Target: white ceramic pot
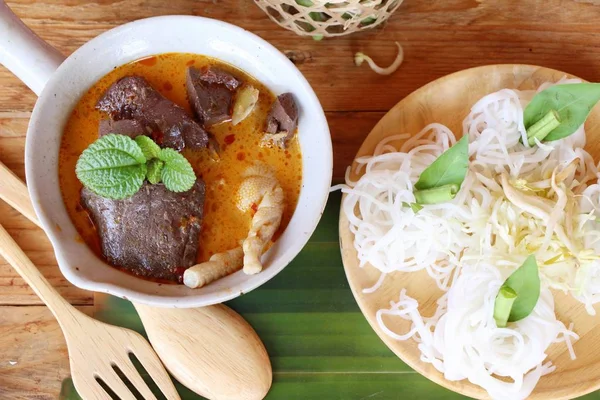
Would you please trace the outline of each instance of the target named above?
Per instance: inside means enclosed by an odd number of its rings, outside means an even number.
[[[106,32],[82,46],[66,59],[27,28],[0,0],[0,62],[20,78],[39,96],[32,115],[27,134],[25,154],[26,175],[30,194],[37,215],[54,248],[61,271],[71,283],[83,289],[107,293],[141,303],[166,307],[198,307],[226,301],[256,288],[280,272],[300,251],[314,231],[321,216],[328,196],[332,173],[332,145],[324,112],[312,88],[294,65],[273,46],[248,31],[224,22],[200,17],[184,16],[167,16],[145,19],[129,23]],[[108,265],[77,239],[78,234],[68,215],[61,196],[58,173],[58,155],[63,128],[78,99],[98,80],[116,67],[144,57],[169,52],[190,52],[215,57],[238,67],[255,77],[276,93],[292,92],[297,100],[300,112],[298,133],[303,157],[303,182],[297,208],[286,230],[276,243],[264,256],[265,271],[249,277],[240,271],[200,289],[189,289],[182,285],[161,285],[128,275]]]

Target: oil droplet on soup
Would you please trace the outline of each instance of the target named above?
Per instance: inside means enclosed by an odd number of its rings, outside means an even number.
[[[215,65],[250,83],[260,91],[258,103],[252,114],[235,127],[229,122],[222,123],[208,129],[221,145],[220,161],[214,161],[207,150],[196,151],[184,150],[183,154],[191,163],[197,176],[202,178],[206,185],[204,214],[197,262],[206,261],[212,255],[235,247],[247,236],[252,214],[243,214],[236,206],[237,191],[242,179],[241,174],[256,161],[265,162],[273,168],[285,193],[286,206],[280,228],[274,239],[278,238],[288,224],[296,206],[302,182],[302,168],[300,147],[297,138],[292,138],[286,151],[276,148],[263,148],[257,144],[263,136],[266,118],[275,97],[265,86],[241,70],[215,59],[199,55],[180,53],[171,53],[149,57],[117,68],[101,79],[82,96],[72,113],[65,127],[60,148],[59,169],[60,184],[64,202],[68,212],[81,237],[97,255],[102,256],[99,236],[87,213],[80,204],[80,193],[82,186],[75,175],[75,165],[82,152],[98,138],[98,125],[104,115],[95,109],[95,104],[112,83],[127,75],[141,75],[162,95],[181,106],[191,114],[185,87],[185,76],[187,67],[193,65],[198,68],[210,65]]]

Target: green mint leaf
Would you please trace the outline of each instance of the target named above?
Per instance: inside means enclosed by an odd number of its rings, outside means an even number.
[[[147,165],[147,169],[146,176],[148,181],[152,184],[156,184],[161,182],[161,176],[162,170],[164,166],[164,162],[156,158],[149,161]]]
[[[136,142],[127,136],[110,134],[99,139],[87,148],[78,159],[76,166],[76,175],[83,185],[103,197],[113,199],[123,199],[131,196],[139,190],[143,183],[146,173],[146,159]]]
[[[530,255],[521,266],[510,275],[504,283],[495,301],[495,318],[496,316],[496,308],[500,309],[504,306],[498,303],[506,302],[501,297],[502,288],[509,288],[516,293],[516,297],[510,309],[510,313],[508,317],[508,322],[515,322],[523,319],[530,315],[537,303],[540,295],[540,282],[537,262],[534,255]]]
[[[158,158],[161,150],[159,146],[148,136],[140,135],[134,139],[140,148],[145,157],[148,161],[154,158]]]
[[[415,184],[415,188],[419,191],[431,189],[449,185],[457,185],[459,189],[466,176],[469,162],[468,149],[468,136],[463,136],[456,144],[443,153],[428,167],[422,172],[418,180]]]
[[[580,83],[578,84],[565,84],[552,86],[535,95],[524,111],[524,124],[526,129],[528,129],[543,118],[550,110],[554,110],[559,114],[560,125],[551,131],[543,140],[546,141],[552,141],[564,138],[575,132],[586,120],[591,110],[600,99],[600,83]]]
[[[192,167],[188,160],[183,155],[172,149],[166,148],[161,150],[159,157],[160,160],[164,162],[164,166],[161,172],[161,179],[167,189],[174,192],[184,192],[192,188],[196,180],[196,177]]]
[[[498,327],[506,327],[511,310],[515,301],[517,297],[517,293],[511,288],[507,286],[502,286],[500,289],[495,301],[494,308],[494,318]]]

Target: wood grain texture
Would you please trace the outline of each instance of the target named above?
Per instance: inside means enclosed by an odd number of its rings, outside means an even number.
[[[424,84],[446,74],[473,66],[502,63],[531,63],[564,70],[591,80],[600,79],[600,33],[596,30],[600,15],[600,6],[569,0],[494,1],[458,0],[405,1],[383,28],[351,36],[317,42],[307,38],[301,38],[271,22],[251,0],[175,0],[167,1],[116,0],[90,1],[58,0],[20,0],[7,3],[37,33],[67,55],[93,37],[117,25],[140,18],[170,14],[200,15],[232,22],[259,35],[280,49],[310,53],[312,59],[299,66],[316,91],[326,111],[388,110],[400,99]],[[36,98],[6,70],[0,70],[0,87],[5,88],[0,94],[0,111],[30,111]],[[383,64],[391,62],[396,51],[393,41],[400,41],[405,49],[405,63],[399,73],[384,78],[373,73],[365,66],[359,68],[352,65],[353,53],[358,50],[365,51]]]
[[[47,308],[38,306],[22,307],[11,307],[5,306],[0,308],[0,399],[8,399],[23,400],[28,399],[53,400],[57,399],[61,389],[61,381],[69,376],[69,364],[66,346],[62,332],[57,322]],[[93,306],[77,308],[87,314],[91,314]]]
[[[0,161],[0,175],[2,178],[2,185],[3,189],[0,198],[9,205],[36,225],[41,228],[29,197],[28,189],[23,180],[22,180],[4,164]]]
[[[92,294],[74,287],[61,274],[57,266],[51,246],[44,232],[5,202],[0,201],[0,222],[39,268],[46,277],[62,296],[72,303],[80,305],[92,304]],[[4,118],[0,115],[0,161],[4,164],[21,179],[24,180],[24,148],[27,126],[30,112],[15,113],[13,118]],[[0,305],[38,305],[42,304],[40,300],[13,269],[4,259],[0,259]]]
[[[563,77],[565,73],[550,69],[520,65],[503,65],[482,67],[456,73],[433,82],[402,100],[375,126],[359,150],[357,156],[372,155],[376,145],[384,138],[396,134],[399,128],[404,132],[418,132],[429,123],[438,122],[447,126],[455,133],[462,132],[462,121],[468,114],[472,105],[483,96],[504,88],[533,89],[548,81],[553,82]],[[407,364],[431,380],[456,392],[479,399],[488,398],[485,390],[466,381],[449,381],[430,364],[420,361],[421,353],[413,340],[398,341],[385,334],[378,324],[375,315],[378,310],[389,308],[389,302],[398,298],[400,289],[405,288],[408,295],[419,301],[419,311],[424,315],[433,315],[436,308],[436,302],[442,293],[431,281],[425,272],[413,273],[396,272],[388,274],[381,288],[373,293],[366,294],[361,290],[372,286],[380,276],[380,271],[372,267],[360,268],[356,250],[353,245],[354,235],[350,232],[348,218],[342,213],[339,221],[341,249],[344,267],[354,295],[362,311],[376,333]],[[553,373],[542,377],[529,399],[570,399],[600,389],[600,360],[599,353],[587,351],[600,341],[600,323],[585,311],[585,307],[573,297],[554,290],[556,315],[567,327],[572,321],[580,338],[573,346],[577,359],[572,361],[564,344],[550,346],[546,352],[556,369]],[[586,121],[587,130],[587,151],[597,159],[600,155],[600,142],[592,139],[599,136],[600,108],[594,108]],[[410,321],[397,318],[386,321],[387,327],[395,332],[406,332],[410,327]],[[359,179],[359,175],[352,175],[351,180]]]
[[[0,224],[5,225],[8,232],[35,263],[41,272],[59,292],[65,298],[73,304],[84,305],[93,303],[93,297],[92,293],[74,287],[63,277],[58,268],[51,245],[43,231],[20,215],[4,202],[0,202]],[[38,305],[42,304],[40,300],[6,261],[0,257],[0,305]]]

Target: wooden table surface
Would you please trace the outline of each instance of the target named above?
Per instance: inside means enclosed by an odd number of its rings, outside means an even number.
[[[400,99],[419,87],[448,73],[479,65],[503,63],[537,64],[566,71],[589,80],[600,81],[600,6],[593,0],[406,0],[384,28],[360,34],[318,42],[297,36],[273,24],[251,0],[103,0],[89,1],[67,0],[20,0],[7,2],[17,15],[39,35],[67,55],[95,36],[115,26],[140,18],[172,14],[201,15],[234,23],[259,35],[283,51],[292,52],[305,60],[297,65],[315,89],[327,114],[334,146],[335,176],[339,180],[363,139],[379,118]],[[36,296],[4,261],[0,259],[0,399],[57,399],[62,380],[69,374],[67,351],[58,325]],[[23,152],[27,125],[36,96],[0,65],[0,160],[24,179]],[[61,275],[56,265],[51,247],[43,232],[2,202],[0,206],[0,222],[13,236],[63,296],[86,312],[93,313],[93,294],[73,287]],[[378,76],[365,67],[358,68],[353,65],[353,53],[361,49],[382,64],[390,63],[397,52],[393,41],[399,41],[405,48],[405,63],[395,74],[389,77]]]

